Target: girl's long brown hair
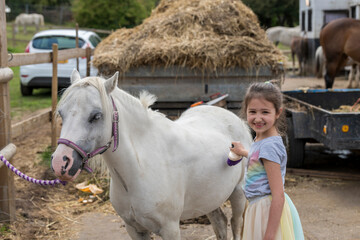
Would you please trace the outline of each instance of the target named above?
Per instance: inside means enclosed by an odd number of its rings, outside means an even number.
[[[276,121],[275,126],[278,132],[282,136],[286,134],[286,124],[285,111],[283,108],[283,96],[281,91],[279,87],[270,81],[266,82],[260,82],[254,83],[250,85],[247,91],[243,102],[242,111],[242,116],[245,120],[247,117],[247,108],[249,103],[251,99],[256,98],[262,98],[269,102],[273,103],[274,107],[275,107],[276,113],[280,113],[280,109],[283,109],[282,113]]]

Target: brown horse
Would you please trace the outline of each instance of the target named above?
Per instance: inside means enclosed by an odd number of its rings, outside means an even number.
[[[297,58],[299,63],[299,75],[304,75],[305,73],[304,69],[306,61],[308,57],[308,43],[307,38],[298,37],[294,37],[291,42],[291,51],[293,66],[293,71],[294,73],[295,65],[295,55],[294,57],[295,54]]]
[[[340,69],[344,67],[347,61],[348,57],[350,57],[356,62],[360,62],[360,20],[358,20],[347,18],[343,18],[334,20],[329,23],[321,30],[320,37],[320,43],[323,49],[325,55],[326,61],[326,65],[325,84],[326,88],[332,88],[336,74],[338,73]]]

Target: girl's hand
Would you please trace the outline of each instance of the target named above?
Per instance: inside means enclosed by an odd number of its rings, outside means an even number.
[[[248,152],[240,142],[236,141],[235,141],[233,142],[232,143],[232,147],[230,147],[230,150],[236,154],[240,156],[243,156],[247,158],[248,156]]]

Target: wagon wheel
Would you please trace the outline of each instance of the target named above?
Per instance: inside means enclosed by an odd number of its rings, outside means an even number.
[[[296,168],[300,168],[302,167],[304,163],[305,149],[305,140],[296,138],[295,139],[293,122],[291,117],[287,117],[287,134],[286,139],[288,156],[287,167]]]

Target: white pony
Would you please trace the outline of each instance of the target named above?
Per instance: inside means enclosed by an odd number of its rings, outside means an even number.
[[[294,27],[293,28],[280,26],[275,26],[277,27],[272,27],[267,29],[266,32],[268,39],[277,45],[278,45],[279,42],[282,43],[282,44],[290,47],[291,46],[291,42],[294,37],[301,37],[301,35],[300,26]]]
[[[354,61],[353,59],[349,57],[345,68],[350,67],[350,69],[348,79],[347,88],[356,88],[360,87],[360,70],[359,63]],[[322,78],[326,73],[326,63],[325,65],[326,60],[322,47],[323,46],[319,46],[316,51],[315,55],[316,67],[315,71],[317,78]],[[355,84],[355,85],[352,84],[354,78]]]
[[[22,25],[24,34],[28,33],[27,32],[26,27],[30,25],[35,25],[36,27],[36,32],[38,32],[40,26],[44,26],[44,19],[43,15],[35,13],[30,14],[22,13],[16,17],[15,22],[15,32],[18,33],[19,29],[19,25]]]
[[[145,92],[140,94],[140,99],[134,97],[117,87],[118,73],[107,80],[100,77],[88,77],[81,80],[78,72],[74,70],[71,77],[71,85],[64,93],[58,105],[58,112],[62,119],[62,128],[58,146],[52,157],[52,168],[59,178],[66,181],[73,181],[87,164],[87,158],[102,152],[111,176],[110,193],[110,200],[115,210],[125,222],[128,233],[132,239],[151,239],[150,232],[160,235],[164,240],[180,240],[180,232],[179,221],[207,214],[218,239],[227,239],[227,219],[220,207],[226,200],[230,200],[233,213],[231,223],[234,240],[240,240],[245,200],[241,186],[244,176],[244,170],[247,159],[232,167],[228,166],[226,162],[231,141],[239,140],[249,149],[252,139],[249,129],[245,122],[231,112],[220,107],[208,106],[198,106],[185,111],[177,121],[170,120],[160,113],[152,110],[148,107],[156,100],[155,96]],[[112,144],[111,150],[105,150]]]

